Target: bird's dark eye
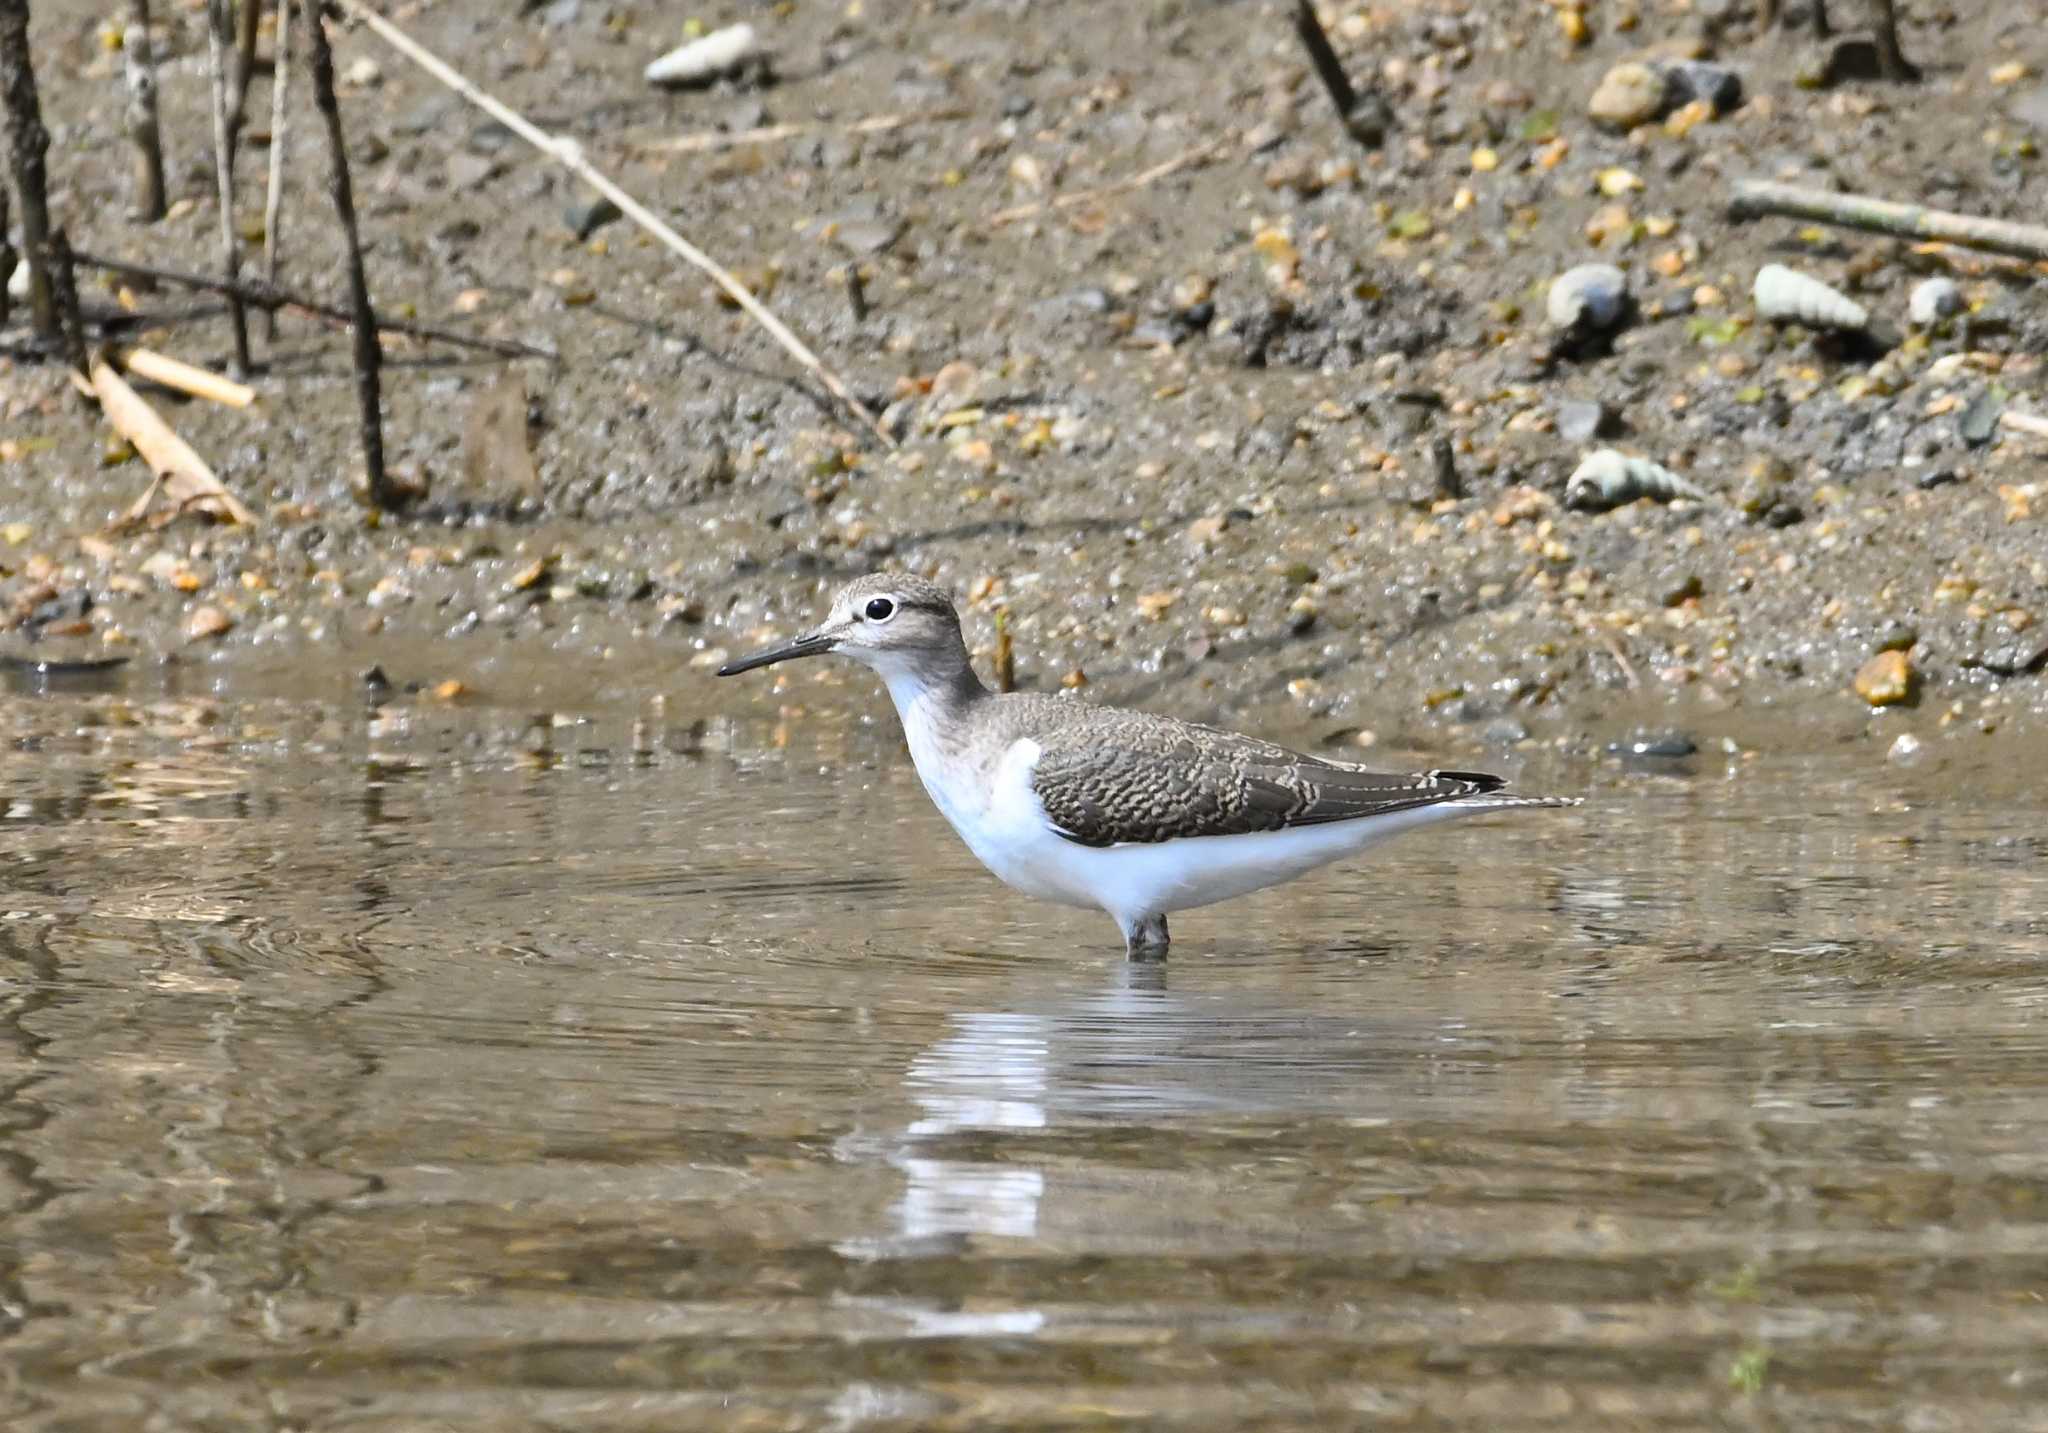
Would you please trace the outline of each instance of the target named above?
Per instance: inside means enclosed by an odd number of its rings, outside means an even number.
[[[871,621],[882,622],[887,620],[895,614],[895,605],[889,598],[877,597],[870,600],[864,609],[865,617]]]

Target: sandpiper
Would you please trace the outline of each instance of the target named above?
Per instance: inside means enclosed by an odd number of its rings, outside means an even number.
[[[1131,958],[1163,957],[1169,944],[1166,915],[1278,884],[1418,826],[1512,807],[1575,807],[1577,798],[1500,795],[1502,777],[1450,770],[1392,775],[1296,752],[1252,737],[1151,714],[1034,693],[993,694],[973,672],[954,604],[942,588],[912,575],[876,574],[854,579],[835,596],[826,619],[813,631],[722,665],[722,677],[794,658],[839,653],[879,673],[897,709],[917,772],[934,803],[980,861],[1015,890],[1068,905],[1105,910],[1119,925]]]

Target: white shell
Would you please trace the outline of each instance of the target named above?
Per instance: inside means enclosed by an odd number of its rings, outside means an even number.
[[[717,30],[680,46],[647,65],[644,74],[647,81],[654,84],[684,85],[705,83],[737,68],[758,52],[758,39],[753,26],[742,23]]]
[[[1658,501],[1684,500],[1707,501],[1708,494],[1674,472],[1648,460],[1625,455],[1614,449],[1599,449],[1587,455],[1569,477],[1564,494],[1567,507],[1604,511],[1648,496]]]
[[[1964,303],[1961,289],[1951,278],[1936,276],[1924,280],[1913,289],[1909,301],[1909,318],[1916,327],[1930,327],[1962,310]]]
[[[1768,264],[1758,272],[1753,287],[1753,299],[1759,316],[1772,322],[1796,322],[1812,327],[1859,331],[1868,328],[1869,316],[1865,308],[1825,283],[1779,264]]]
[[[1573,267],[1555,279],[1548,289],[1547,310],[1551,323],[1557,327],[1596,330],[1608,328],[1618,322],[1626,308],[1627,298],[1626,278],[1622,271],[1609,264],[1589,263]]]

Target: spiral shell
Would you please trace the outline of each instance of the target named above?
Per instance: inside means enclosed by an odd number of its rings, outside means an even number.
[[[1868,310],[1821,281],[1778,264],[1768,264],[1759,271],[1753,284],[1753,299],[1759,316],[1772,322],[1796,322],[1814,328],[1862,331],[1869,327]]]
[[[754,57],[758,49],[757,35],[752,25],[741,23],[722,28],[677,47],[646,66],[644,76],[649,83],[661,85],[703,85],[738,68]]]
[[[1629,456],[1612,449],[1599,449],[1587,455],[1569,477],[1564,494],[1567,507],[1601,512],[1647,497],[1660,501],[1682,500],[1705,501],[1709,495],[1679,475],[1649,460]]]
[[[1628,298],[1625,274],[1612,264],[1588,263],[1573,267],[1557,277],[1548,288],[1547,313],[1552,324],[1560,328],[1587,331],[1606,329],[1618,323],[1626,310]]]
[[[1916,327],[1929,328],[1961,311],[1964,305],[1962,291],[1951,278],[1936,276],[1924,280],[1913,289],[1909,301],[1909,318]]]

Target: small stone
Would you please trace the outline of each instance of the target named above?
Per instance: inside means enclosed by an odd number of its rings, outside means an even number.
[[[1489,722],[1484,728],[1481,734],[1483,740],[1491,745],[1512,746],[1528,739],[1531,733],[1527,725],[1516,717],[1502,717]]]
[[[1856,693],[1872,707],[1883,707],[1908,702],[1916,692],[1917,674],[1904,650],[1880,651],[1867,661],[1855,676],[1853,685]]]
[[[1659,600],[1664,607],[1676,607],[1704,596],[1704,584],[1698,574],[1688,574],[1681,578],[1666,584],[1659,593]]]
[[[563,212],[564,222],[578,240],[586,240],[599,229],[622,217],[620,208],[608,198],[599,197],[588,202],[569,205]]]
[[[186,624],[186,636],[193,640],[202,640],[222,636],[234,627],[234,619],[216,607],[209,605],[198,608],[192,613]]]
[[[1743,86],[1740,75],[1729,67],[1701,60],[1682,60],[1662,66],[1662,74],[1669,91],[1667,103],[1674,106],[1696,101],[1705,102],[1718,114],[1727,114],[1741,103]]]
[[[1994,388],[1986,388],[1978,393],[1964,409],[1958,421],[1959,432],[1964,442],[1971,447],[1978,447],[1989,443],[1997,430],[2004,405],[2003,393]]]
[[[1765,525],[1774,529],[1783,529],[1796,525],[1804,519],[1804,511],[1797,504],[1780,501],[1771,507],[1762,517]]]
[[[1603,403],[1596,400],[1562,402],[1555,411],[1556,430],[1559,437],[1573,444],[1587,443],[1607,432],[1612,424],[1612,411]]]
[[[1944,486],[1961,482],[1960,476],[1954,469],[1940,468],[1920,474],[1916,480],[1916,485],[1923,490],[1931,490]]]
[[[1668,85],[1665,76],[1646,65],[1627,61],[1609,70],[1586,104],[1588,114],[1595,122],[1611,128],[1624,131],[1655,119],[1666,107]]]
[[[1919,635],[1917,628],[1898,623],[1889,623],[1881,631],[1875,647],[1878,652],[1908,651],[1918,643]]]
[[[450,678],[438,683],[433,689],[433,695],[438,699],[444,701],[454,701],[465,695],[468,689],[462,681]]]
[[[1662,759],[1680,759],[1693,755],[1697,750],[1696,742],[1685,732],[1673,729],[1659,730],[1639,728],[1620,740],[1608,744],[1607,750],[1612,754],[1635,758]]]
[[[1893,764],[1902,766],[1915,764],[1924,751],[1924,744],[1920,739],[1909,733],[1901,733],[1894,742],[1887,753],[1887,760]]]
[[[528,591],[538,586],[547,575],[551,565],[550,559],[544,557],[534,561],[512,576],[507,585],[507,590],[517,592]]]
[[[835,243],[855,256],[866,257],[883,252],[896,242],[904,230],[902,224],[894,221],[877,219],[853,221],[839,225],[834,235]]]

